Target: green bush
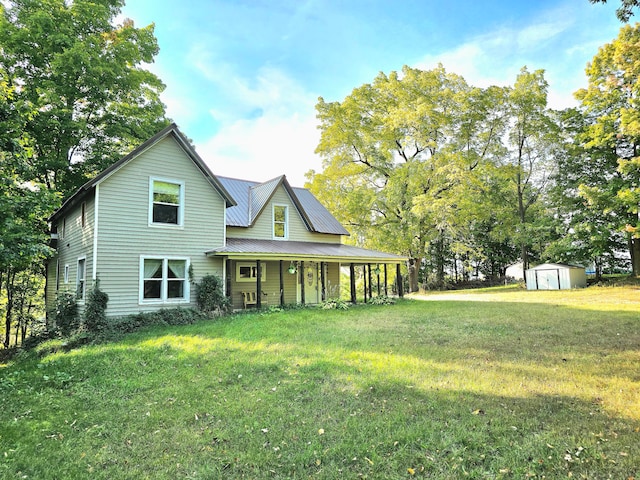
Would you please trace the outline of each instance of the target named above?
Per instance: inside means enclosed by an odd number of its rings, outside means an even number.
[[[343,300],[339,299],[329,299],[321,304],[321,308],[327,310],[331,309],[346,310],[350,307],[351,304]]]
[[[84,325],[87,330],[92,333],[99,333],[107,328],[106,311],[109,298],[107,294],[100,289],[97,281],[93,288],[88,292],[86,305],[84,312]]]
[[[56,298],[55,307],[52,313],[54,327],[62,336],[68,336],[79,327],[79,323],[78,308],[75,296],[75,294],[68,292],[60,292]]]
[[[368,304],[373,305],[390,305],[395,304],[395,299],[392,298],[387,296],[378,296],[372,298],[367,301]]]
[[[230,301],[228,297],[224,295],[222,279],[215,275],[205,275],[196,285],[196,300],[200,311],[208,315],[217,316],[221,315],[229,309]]]

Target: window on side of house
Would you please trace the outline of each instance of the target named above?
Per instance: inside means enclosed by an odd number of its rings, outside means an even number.
[[[84,228],[85,228],[86,224],[86,202],[82,202],[81,207],[81,227]]]
[[[285,205],[273,205],[273,239],[288,239],[288,207]]]
[[[66,217],[62,219],[61,235],[60,236],[61,239],[64,239],[66,235]]]
[[[254,262],[253,264],[247,263],[236,263],[236,282],[256,282],[257,276],[257,266]],[[261,263],[261,281],[266,281],[266,265],[263,263]]]
[[[69,282],[69,274],[70,268],[68,264],[65,264],[64,267],[64,275],[63,280],[64,284],[68,284]]]
[[[182,226],[183,222],[184,208],[184,184],[181,182],[150,178],[150,189],[149,224],[156,225]]]
[[[77,264],[76,290],[76,300],[85,300],[86,280],[86,258],[79,258]]]
[[[141,257],[141,282],[140,299],[141,303],[185,302],[189,300],[189,284],[187,280],[187,276],[189,267],[189,259],[183,258]]]

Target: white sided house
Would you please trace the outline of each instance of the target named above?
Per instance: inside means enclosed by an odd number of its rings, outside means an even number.
[[[526,284],[528,290],[554,290],[578,288],[583,288],[587,286],[585,269],[581,267],[562,264],[546,263],[526,270]]]
[[[340,265],[349,266],[351,271],[351,300],[355,302],[354,266],[363,264],[368,274],[370,296],[372,267],[378,272],[384,271],[384,289],[387,290],[387,275],[399,277],[399,266],[406,259],[400,256],[346,245],[341,242],[348,233],[308,190],[291,187],[284,176],[262,183],[218,177],[213,174],[176,126],[172,124],[81,187],[50,218],[55,254],[47,264],[46,309],[51,309],[59,292],[72,292],[82,310],[89,290],[99,281],[99,288],[110,296],[106,315],[112,317],[172,307],[196,307],[194,284],[206,275],[214,274],[224,279],[225,292],[235,309],[292,303],[314,304],[339,295]],[[396,292],[402,293],[399,282]]]

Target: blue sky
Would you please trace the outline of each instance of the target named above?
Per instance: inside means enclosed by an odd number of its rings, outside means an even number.
[[[587,84],[584,69],[602,45],[615,39],[621,26],[614,13],[619,0],[593,6],[588,0],[421,0],[186,0],[179,2],[148,0],[129,0],[122,13],[140,27],[153,23],[161,51],[150,68],[168,86],[162,96],[169,115],[194,142],[197,150],[216,174],[245,179],[264,181],[284,173],[294,186],[303,186],[308,169],[322,170],[321,161],[314,152],[319,138],[315,108],[319,96],[328,101],[342,101],[355,87],[371,82],[378,73],[399,70],[405,65],[429,70],[441,62],[447,71],[462,75],[468,83],[481,87],[513,84],[520,68],[526,65],[530,70],[543,69],[550,88],[549,102],[554,109],[575,105],[572,93]]]

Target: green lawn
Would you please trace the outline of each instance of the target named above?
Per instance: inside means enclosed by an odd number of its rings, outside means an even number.
[[[360,306],[346,311],[298,310],[267,314],[240,315],[190,326],[156,328],[129,336],[123,341],[50,354],[53,343],[0,368],[0,478],[20,479],[105,478],[193,479],[228,478],[368,478],[373,479],[424,478],[548,478],[627,479],[640,476],[640,287],[627,286],[560,292],[528,292],[516,289],[497,289],[434,295],[405,300],[393,306]]]

